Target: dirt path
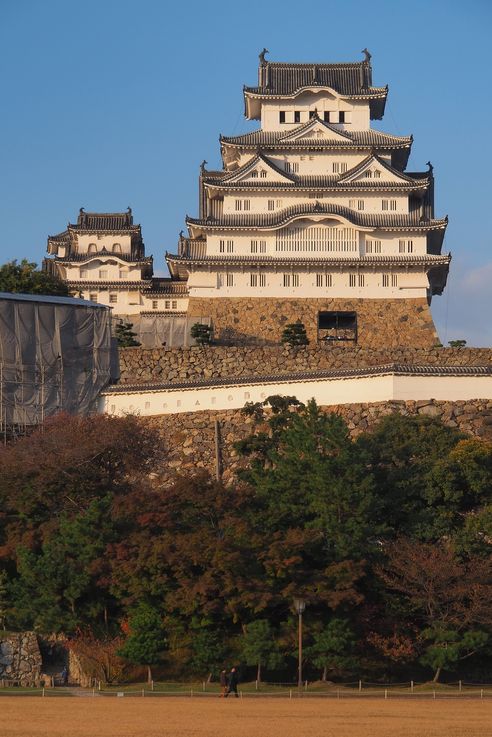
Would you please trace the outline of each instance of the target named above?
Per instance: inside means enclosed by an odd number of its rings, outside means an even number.
[[[0,697],[2,717],[2,737],[131,737],[216,737],[220,735],[239,737],[485,737],[492,734],[492,701],[485,700],[410,702],[406,700],[352,699],[345,701],[314,699],[304,701],[272,698],[233,700],[189,698],[75,698],[9,697]]]

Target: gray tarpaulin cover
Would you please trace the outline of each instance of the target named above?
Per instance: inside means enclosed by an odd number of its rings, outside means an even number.
[[[0,293],[0,422],[2,426],[38,424],[46,417],[62,410],[74,414],[87,414],[95,410],[95,400],[102,389],[110,382],[116,348],[111,337],[111,318],[109,309],[78,299]]]

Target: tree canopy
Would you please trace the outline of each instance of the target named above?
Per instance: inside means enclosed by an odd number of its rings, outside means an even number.
[[[0,266],[0,292],[5,292],[44,295],[69,296],[69,291],[67,285],[60,279],[45,271],[37,270],[37,264],[24,259],[19,263],[15,260],[6,263]]]
[[[250,420],[251,434],[237,445],[244,469],[235,481],[225,486],[203,472],[170,480],[159,471],[168,462],[146,420],[138,417],[54,417],[25,437],[0,448],[0,617],[6,626],[65,633],[82,653],[84,637],[105,643],[104,668],[120,673],[119,651],[130,662],[208,678],[226,663],[244,661],[260,679],[280,668],[295,676],[296,620],[291,610],[294,595],[305,598],[305,670],[309,677],[345,678],[356,671],[372,679],[416,671],[439,677],[442,671],[481,673],[491,658],[492,446],[486,441],[468,437],[428,416],[390,416],[354,439],[341,417],[288,397],[274,397],[243,409]]]

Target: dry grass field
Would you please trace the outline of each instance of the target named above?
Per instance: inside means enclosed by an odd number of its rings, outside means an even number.
[[[359,699],[335,700],[318,698],[302,700],[274,699],[269,698],[236,700],[173,698],[73,698],[9,697],[0,698],[1,737],[125,737],[287,737],[485,737],[492,734],[492,701],[462,700],[411,701],[407,700]]]

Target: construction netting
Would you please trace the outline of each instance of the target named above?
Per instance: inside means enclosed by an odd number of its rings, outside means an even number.
[[[117,348],[111,336],[111,315],[109,309],[78,299],[0,293],[0,420],[2,432],[7,432],[8,428],[34,425],[42,422],[47,417],[59,411],[65,411],[72,414],[88,414],[95,410],[97,397],[102,389],[113,379],[117,378]]]
[[[167,315],[148,313],[143,313],[138,315],[120,316],[115,316],[115,321],[130,322],[133,326],[132,330],[137,334],[138,340],[144,348],[161,348],[188,347],[196,344],[191,335],[191,327],[197,323],[211,325],[211,319],[207,317],[189,317],[185,314]]]

